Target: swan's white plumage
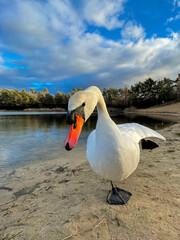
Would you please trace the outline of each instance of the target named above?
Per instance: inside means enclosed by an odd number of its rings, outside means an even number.
[[[157,138],[162,140],[166,140],[162,135],[151,129],[136,123],[132,123],[117,125],[113,122],[109,115],[101,92],[98,88],[93,86],[88,88],[82,92],[73,95],[70,100],[68,110],[72,110],[79,106],[84,102],[86,103],[84,110],[85,111],[86,121],[90,115],[93,111],[97,104],[98,118],[96,128],[89,136],[87,142],[87,150],[86,152],[87,158],[92,168],[96,173],[105,178],[114,181],[119,181],[123,179],[128,177],[137,167],[139,162],[140,156],[140,150],[139,143],[141,139],[148,138]]]
[[[134,141],[138,142],[142,139],[149,138],[158,138],[162,140],[165,140],[165,138],[157,132],[149,128],[136,123],[129,123],[125,124],[122,124],[118,125],[119,128],[121,132],[125,134],[130,136]]]

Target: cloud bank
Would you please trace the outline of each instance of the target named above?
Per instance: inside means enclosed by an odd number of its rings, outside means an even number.
[[[62,0],[49,0],[45,1],[29,0],[20,0],[8,1],[2,0],[0,4],[0,79],[0,87],[13,88],[29,88],[35,86],[49,86],[55,91],[69,91],[74,87],[80,87],[84,88],[93,85],[99,86],[101,89],[105,87],[107,88],[112,86],[118,88],[131,85],[138,81],[142,81],[151,76],[153,79],[160,79],[164,77],[176,78],[180,70],[180,37],[179,32],[174,32],[169,36],[159,38],[154,36],[150,38],[146,38],[146,29],[134,19],[124,19],[125,6],[127,1],[123,0],[93,0],[89,1],[83,0],[78,1]],[[115,30],[119,33],[119,39],[114,39],[113,34]],[[179,6],[179,1],[174,1],[174,5]],[[104,31],[109,34],[103,34]]]

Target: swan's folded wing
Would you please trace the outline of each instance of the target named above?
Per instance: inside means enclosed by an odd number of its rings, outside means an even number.
[[[139,124],[135,123],[126,123],[128,124],[123,124],[117,125],[119,128],[122,134],[128,135],[128,136],[138,143],[143,139],[156,138],[163,140],[166,140],[162,135],[155,131],[149,128]]]

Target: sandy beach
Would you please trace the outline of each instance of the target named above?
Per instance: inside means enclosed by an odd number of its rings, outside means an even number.
[[[164,115],[167,116],[169,115],[177,117],[179,120],[180,114],[180,102],[175,102],[177,103],[168,103],[162,104],[158,106],[155,106],[143,109],[129,108],[125,109],[125,112],[135,112],[145,114],[149,114],[154,115],[152,114],[158,115],[162,115],[160,116]]]
[[[167,103],[161,105],[163,106],[157,106],[151,107],[147,109],[140,110],[138,111],[143,111],[149,113],[147,112],[152,113],[158,113],[162,114],[163,113],[165,114],[170,113],[176,115],[176,116],[180,114],[180,102],[176,102],[176,103],[169,104]]]
[[[179,172],[180,166],[180,135],[180,122],[158,131],[166,138],[167,142],[157,141],[160,147],[153,150],[142,150],[140,163],[136,171],[127,179],[119,184],[120,187],[132,193],[130,201],[124,206],[119,206],[107,205],[106,200],[107,194],[111,187],[109,182],[96,175],[91,169],[85,155],[85,147],[74,148],[71,152],[67,152],[62,148],[62,156],[54,160],[44,162],[40,162],[18,167],[5,169],[0,169],[0,239],[3,240],[64,240],[69,239],[82,240],[86,239],[119,240],[176,240],[180,239],[180,228],[179,224],[180,214],[179,210],[180,204],[180,176]]]

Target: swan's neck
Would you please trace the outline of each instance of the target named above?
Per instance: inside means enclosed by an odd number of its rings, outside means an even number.
[[[107,139],[110,140],[110,138],[113,143],[114,139],[114,136],[118,134],[118,138],[119,138],[121,134],[120,135],[119,129],[115,123],[111,118],[109,115],[102,93],[100,91],[99,98],[97,105],[98,118],[96,128],[96,140],[97,142],[101,141],[105,141],[106,140],[102,140],[102,136]]]
[[[97,104],[97,107],[98,117],[104,116],[105,117],[109,117],[109,113],[108,113],[106,105],[103,97],[102,94],[99,94],[99,100]]]
[[[96,86],[92,86],[88,88],[85,91],[91,94],[91,98],[93,98],[91,102],[93,102],[94,99],[94,105],[95,103],[94,107],[97,106],[98,118],[98,120],[100,116],[104,116],[108,117],[109,115],[107,109],[102,93],[99,88],[95,87]]]

